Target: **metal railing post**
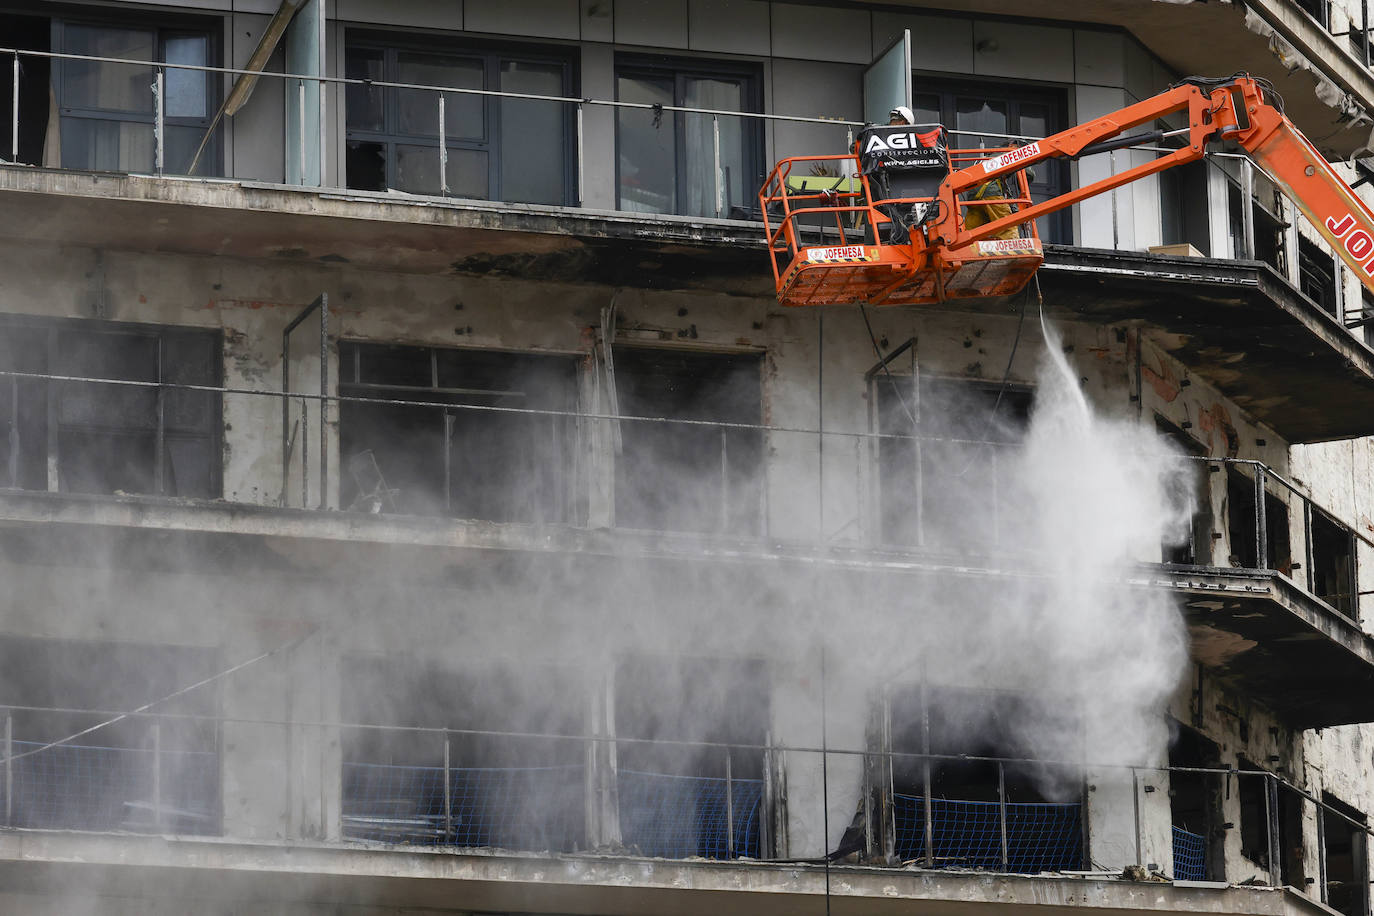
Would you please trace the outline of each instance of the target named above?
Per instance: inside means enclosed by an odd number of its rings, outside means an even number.
[[[154,825],[157,831],[161,832],[163,828],[163,815],[161,773],[161,737],[160,722],[154,720],[151,725],[152,739],[152,794]]]
[[[324,510],[329,508],[328,472],[329,468],[328,449],[329,366],[328,353],[329,310],[327,293],[322,292],[319,298],[320,304],[320,403],[319,407],[320,417],[319,445],[320,451],[320,488],[319,509]]]
[[[5,768],[5,826],[13,826],[13,717],[12,712],[7,712],[5,717],[4,740]]]
[[[934,868],[934,845],[931,762],[930,757],[930,730],[929,699],[926,681],[926,664],[923,659],[921,670],[922,781],[924,825],[925,867]]]
[[[1264,470],[1256,465],[1255,484],[1255,494],[1256,548],[1257,552],[1256,563],[1256,569],[1268,569],[1267,513],[1265,479]]]
[[[11,142],[12,160],[16,164],[19,160],[19,137],[20,63],[19,54],[16,50],[13,61]]]
[[[1007,809],[1005,778],[1005,764],[999,760],[998,765],[998,789],[1001,863],[1004,872],[1009,868],[1009,855]]]
[[[1303,557],[1306,589],[1311,595],[1316,595],[1316,586],[1313,551],[1313,519],[1312,504],[1310,500],[1302,497],[1303,511],[1304,550]],[[1333,603],[1339,603],[1339,594],[1328,596]]]
[[[449,734],[445,730],[443,742],[443,826],[445,843],[455,840],[453,829],[451,787],[451,743]]]
[[[305,109],[306,105],[306,85],[304,79],[298,79],[298,167],[299,171],[298,178],[298,185],[306,186],[306,145],[305,141],[306,121]]]
[[[575,153],[576,159],[577,201],[578,207],[585,206],[584,131],[584,105],[580,100],[575,106],[576,133],[576,146]]]
[[[1254,179],[1253,166],[1249,158],[1241,159],[1242,181],[1241,192],[1243,196],[1242,207],[1242,229],[1243,251],[1240,256],[1246,260],[1253,260],[1255,256],[1255,233],[1253,208],[1254,204]]]
[[[165,130],[165,73],[163,67],[158,67],[155,76],[155,80],[153,88],[155,100],[154,146],[155,160],[155,171],[160,177],[164,172]]]
[[[713,171],[715,196],[715,217],[720,218],[723,211],[723,199],[721,175],[719,116],[712,114],[713,134],[713,147],[714,167]]]
[[[736,853],[734,821],[732,772],[732,756],[728,747],[725,752],[725,778],[726,800],[726,848],[727,858],[734,858]]]
[[[1328,873],[1325,827],[1325,805],[1318,801],[1315,805],[1316,819],[1316,833],[1318,849],[1318,880],[1320,903],[1327,904],[1329,900]]]
[[[448,197],[447,172],[446,119],[446,104],[444,92],[438,92],[438,136],[439,172],[441,196]]]
[[[719,530],[726,533],[729,529],[729,505],[730,501],[727,432],[726,427],[719,427],[720,445],[720,472],[721,488],[719,510]]]
[[[1114,187],[1110,192],[1111,217],[1112,229],[1112,245],[1113,251],[1120,248],[1119,236],[1118,189]],[[1109,175],[1116,176],[1116,150],[1108,152],[1109,160]]]
[[[1265,793],[1266,835],[1270,883],[1274,887],[1282,886],[1282,869],[1279,861],[1280,847],[1278,809],[1277,777],[1267,772],[1260,777],[1264,780]]]
[[[1142,825],[1140,806],[1139,778],[1138,771],[1135,767],[1131,767],[1131,778],[1133,801],[1133,808],[1135,843],[1135,865],[1141,865],[1145,864],[1143,860]]]

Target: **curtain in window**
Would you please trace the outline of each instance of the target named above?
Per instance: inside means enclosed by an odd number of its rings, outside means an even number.
[[[700,216],[716,216],[716,187],[713,118],[710,114],[690,114],[686,115],[684,146],[686,173],[685,213]],[[741,118],[721,116],[719,120],[721,169],[722,216],[728,216],[730,205],[743,204],[743,187],[748,180],[744,168]],[[686,78],[684,107],[739,111],[742,107],[740,82],[701,78]]]

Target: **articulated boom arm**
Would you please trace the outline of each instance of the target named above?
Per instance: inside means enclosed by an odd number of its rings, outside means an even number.
[[[1034,221],[1039,217],[1170,168],[1202,159],[1212,144],[1234,142],[1267,171],[1370,290],[1374,293],[1374,211],[1367,207],[1282,112],[1266,83],[1242,75],[1224,79],[1190,79],[1159,95],[1030,144],[995,150],[948,149],[948,171],[918,197],[893,197],[883,170],[909,168],[898,161],[863,167],[866,153],[787,159],[777,164],[759,196],[780,302],[790,305],[864,304],[898,305],[1013,294],[1024,288],[1044,260]],[[1182,146],[1127,170],[1036,204],[1031,198],[1026,169],[1046,160],[1063,160],[1185,136]],[[922,164],[945,161],[939,127],[891,135],[903,128],[881,128],[894,148],[930,150]],[[1176,116],[1187,124],[1175,130],[1155,129],[1156,122]]]
[[[1232,140],[1244,149],[1275,181],[1368,287],[1374,293],[1374,214],[1274,103],[1254,79],[1239,76],[1231,79],[1190,82],[1109,115],[991,158],[954,173],[940,188],[939,211],[927,235],[932,246],[953,251],[997,235],[1007,229],[1150,175],[1202,158],[1210,141]],[[970,230],[962,227],[956,202],[961,195],[991,179],[1005,176],[1050,158],[1071,158],[1186,134],[1189,143],[1174,152]],[[1129,129],[1186,111],[1189,127],[1174,130],[1122,136]]]

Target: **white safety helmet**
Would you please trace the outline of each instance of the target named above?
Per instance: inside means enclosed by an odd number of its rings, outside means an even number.
[[[900,117],[905,123],[910,125],[915,123],[914,113],[911,108],[903,105],[895,107],[889,112],[889,120]]]

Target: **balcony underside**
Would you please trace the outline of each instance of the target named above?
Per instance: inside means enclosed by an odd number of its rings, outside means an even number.
[[[816,602],[879,600],[891,578],[966,581],[971,608],[999,608],[1002,589],[1034,588],[1040,574],[1023,564],[989,558],[978,561],[905,552],[782,545],[764,540],[560,526],[499,525],[486,522],[282,509],[228,504],[5,491],[0,497],[0,553],[13,563],[57,566],[97,562],[118,568],[260,576],[301,576],[347,583],[373,580],[383,573],[400,581],[462,588],[476,581],[539,581],[560,595],[603,590],[633,566],[635,582],[659,598],[664,613],[692,615],[703,593],[729,594],[788,625],[789,602],[779,598],[782,581]],[[1190,627],[1194,657],[1243,694],[1263,703],[1294,727],[1305,728],[1374,721],[1374,641],[1354,623],[1272,571],[1155,566],[1123,583],[1125,587],[1166,590],[1178,596]],[[922,607],[912,607],[912,621],[919,629]]]
[[[0,204],[7,216],[0,229],[2,241],[189,255],[214,255],[297,264],[350,264],[367,269],[649,289],[702,291],[740,298],[740,307],[757,311],[776,306],[760,232],[752,224],[569,209],[313,191],[281,187],[0,167]],[[1309,442],[1374,434],[1374,353],[1264,264],[1155,256],[1052,246],[1040,274],[1048,314],[1053,318],[1142,326],[1153,342],[1289,442]],[[1006,315],[1017,306],[1005,299],[963,300],[953,306],[922,306]]]
[[[350,912],[371,913],[365,901],[378,901],[377,912],[406,909],[584,914],[693,914],[705,912],[734,916],[819,912],[823,908],[828,877],[821,866],[571,856],[551,857],[387,850],[319,845],[281,845],[155,837],[14,831],[0,833],[0,894],[60,895],[73,901],[92,896],[163,904],[194,899],[202,912],[302,903],[347,906]],[[1048,914],[1224,913],[1295,914],[1326,912],[1296,893],[1281,889],[1181,883],[1138,883],[1102,878],[1032,877],[835,866],[829,876],[830,893],[847,914],[969,914],[1033,911]]]

